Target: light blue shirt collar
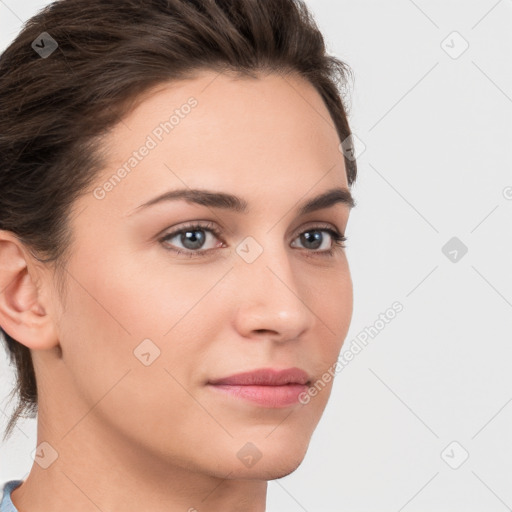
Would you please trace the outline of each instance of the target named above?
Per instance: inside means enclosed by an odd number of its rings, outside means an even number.
[[[14,506],[11,499],[11,492],[16,488],[23,483],[23,480],[10,480],[5,483],[3,490],[3,494],[2,499],[0,503],[0,512],[19,512]]]

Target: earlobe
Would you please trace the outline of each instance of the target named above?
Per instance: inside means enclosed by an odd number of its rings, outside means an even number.
[[[21,246],[21,242],[10,233],[5,231],[0,231],[0,325],[7,334],[22,344],[33,350],[43,350],[52,348],[58,344],[54,323],[45,306],[42,302],[45,298],[39,290],[33,277],[36,271],[34,265],[29,272],[28,251],[24,251]]]

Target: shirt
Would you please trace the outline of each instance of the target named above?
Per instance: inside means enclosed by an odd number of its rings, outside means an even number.
[[[0,512],[19,512],[14,506],[11,499],[11,492],[16,488],[23,483],[23,480],[10,480],[1,485],[0,486],[0,494],[1,498],[0,505]]]

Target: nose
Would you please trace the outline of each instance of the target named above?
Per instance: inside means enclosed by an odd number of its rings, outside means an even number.
[[[253,262],[249,264],[243,261],[238,262],[232,276],[237,281],[237,303],[234,323],[240,335],[246,338],[261,339],[269,339],[282,342],[288,340],[295,340],[299,338],[307,331],[312,329],[317,318],[313,312],[314,305],[306,304],[305,299],[307,295],[307,281],[299,276],[293,268],[289,256],[284,248],[272,251],[266,250]]]

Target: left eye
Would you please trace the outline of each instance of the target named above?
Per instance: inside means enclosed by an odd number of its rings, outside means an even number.
[[[195,225],[187,226],[166,235],[159,240],[167,244],[166,249],[181,254],[192,257],[195,256],[200,256],[214,249],[215,245],[211,248],[207,249],[202,249],[208,238],[205,233],[209,233],[215,238],[221,238],[221,233],[211,224],[207,225]],[[324,255],[329,255],[333,253],[336,248],[343,249],[346,238],[335,230],[329,227],[321,226],[308,229],[302,232],[295,240],[299,239],[306,247],[304,248]],[[176,237],[183,247],[169,247],[169,242]],[[328,241],[322,233],[328,233],[333,241],[329,245]]]
[[[323,236],[322,233],[328,233],[335,243],[337,243],[342,240],[344,241],[345,239],[335,231],[331,229],[323,228],[325,229],[316,228],[312,228],[300,234],[298,238],[305,244],[312,244],[312,247],[305,247],[314,250],[322,249],[321,245],[327,245],[327,247],[323,247],[323,251],[322,250],[318,251],[320,252],[329,251],[332,247],[332,243],[328,243],[328,239]],[[327,244],[323,244],[323,242],[327,242]]]

